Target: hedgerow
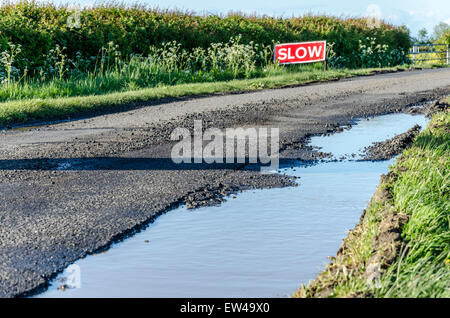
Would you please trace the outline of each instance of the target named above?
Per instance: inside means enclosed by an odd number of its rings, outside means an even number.
[[[83,9],[78,14],[80,23],[75,27],[67,22],[76,12],[67,6],[58,6],[51,4],[25,0],[13,3],[4,3],[0,8],[0,52],[8,50],[10,43],[21,46],[20,58],[17,59],[16,67],[21,70],[25,69],[34,74],[40,67],[44,66],[49,52],[58,46],[65,49],[65,53],[69,59],[75,60],[77,55],[85,58],[96,57],[111,41],[120,48],[122,56],[138,55],[149,56],[153,47],[161,47],[166,43],[174,41],[187,51],[199,48],[207,49],[214,43],[226,43],[240,35],[242,44],[254,43],[263,46],[271,45],[275,42],[288,42],[326,39],[329,43],[334,43],[334,51],[340,59],[336,65],[353,68],[362,67],[362,61],[355,52],[359,50],[360,42],[375,38],[378,45],[387,45],[390,51],[406,52],[411,45],[407,28],[394,26],[381,21],[376,27],[363,18],[340,18],[328,16],[306,16],[286,19],[263,16],[251,16],[239,14],[230,14],[226,16],[208,15],[198,15],[187,12],[152,9],[140,6],[126,6],[118,4],[105,4]]]

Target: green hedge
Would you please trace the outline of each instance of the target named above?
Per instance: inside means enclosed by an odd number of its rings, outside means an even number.
[[[278,42],[317,40],[324,39],[335,43],[334,50],[338,56],[348,56],[348,67],[356,66],[352,55],[358,47],[358,41],[371,37],[377,38],[377,42],[388,45],[392,48],[406,50],[411,46],[408,30],[403,27],[397,27],[384,23],[376,28],[370,28],[364,19],[349,18],[345,19],[326,16],[308,16],[286,19],[268,17],[248,16],[235,14],[226,16],[200,16],[188,13],[156,10],[139,7],[127,7],[119,5],[103,5],[81,10],[81,28],[68,28],[66,20],[74,12],[65,7],[26,1],[14,4],[4,4],[0,9],[0,52],[6,49],[8,42],[23,45],[19,68],[27,67],[32,70],[43,63],[45,54],[57,44],[67,48],[68,57],[74,57],[77,51],[87,57],[97,56],[100,49],[111,41],[119,45],[122,54],[127,55],[132,53],[147,54],[150,45],[159,45],[163,42],[176,40],[182,44],[184,48],[208,47],[211,42],[227,42],[230,38],[241,34],[244,43],[252,41],[262,44],[269,44],[273,41]]]

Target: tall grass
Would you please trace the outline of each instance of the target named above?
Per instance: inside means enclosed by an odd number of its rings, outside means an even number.
[[[214,43],[207,49],[197,48],[190,52],[182,48],[180,44],[175,41],[163,44],[162,48],[152,47],[148,56],[134,55],[123,57],[118,46],[111,42],[105,47],[101,48],[100,53],[97,57],[86,59],[78,55],[72,60],[65,54],[65,49],[58,46],[50,51],[46,58],[44,65],[36,76],[30,77],[17,71],[11,75],[15,57],[7,51],[3,53],[8,59],[3,63],[0,59],[0,68],[2,64],[8,71],[3,74],[3,81],[0,85],[0,101],[34,98],[48,98],[68,96],[80,96],[138,89],[143,88],[186,83],[220,81],[242,78],[260,77],[277,74],[277,67],[268,63],[268,56],[271,56],[272,47],[268,46],[260,47],[256,44],[240,44],[240,37],[232,38],[228,43]],[[20,50],[20,46],[11,44],[11,51]]]
[[[46,55],[43,66],[39,68],[39,73],[31,77],[26,69],[22,72],[14,66],[19,63],[18,53],[22,46],[10,43],[8,50],[2,53],[5,58],[0,60],[0,102],[36,98],[49,98],[94,95],[106,94],[112,92],[131,91],[144,88],[191,83],[200,83],[238,79],[261,78],[298,72],[310,72],[321,68],[323,64],[280,66],[272,62],[273,49],[272,45],[260,45],[253,42],[246,44],[242,43],[242,36],[239,35],[226,43],[213,43],[205,49],[199,47],[188,51],[175,41],[163,43],[161,47],[152,46],[147,56],[136,54],[124,57],[119,46],[113,42],[109,42],[106,47],[102,47],[97,57],[85,58],[79,53],[72,59],[67,56],[66,48],[58,45]],[[400,55],[387,50],[387,45],[376,45],[375,39],[369,38],[369,44],[363,45],[355,52],[361,60],[364,67],[380,67],[397,65],[404,61]],[[332,42],[327,49],[331,66],[337,67],[345,58],[336,56]],[[5,71],[1,72],[2,66]]]
[[[1,53],[6,56],[5,63],[0,62],[9,71],[4,73],[3,81],[0,85],[0,101],[34,98],[46,98],[80,96],[132,90],[143,88],[199,82],[221,81],[244,78],[261,77],[286,73],[268,61],[272,53],[272,46],[260,46],[254,43],[242,44],[239,36],[226,43],[213,43],[208,49],[196,48],[190,52],[182,48],[180,44],[174,41],[163,44],[162,48],[152,47],[148,56],[134,55],[123,58],[118,46],[111,42],[107,46],[102,48],[99,55],[95,58],[85,59],[79,55],[73,60],[66,55],[65,49],[58,46],[47,55],[44,65],[40,70],[39,74],[33,77],[21,76],[19,71],[14,77],[11,70],[15,55],[9,54],[8,51]],[[20,50],[20,46],[11,44],[11,51]],[[306,70],[315,68],[310,66],[302,68]]]
[[[399,212],[412,216],[403,231],[404,240],[406,244],[404,251],[398,260],[382,278],[381,288],[377,290],[377,295],[388,297],[450,297],[450,128],[450,113],[437,115],[428,129],[418,137],[412,148],[404,153],[394,169],[402,172],[393,187],[394,203]]]

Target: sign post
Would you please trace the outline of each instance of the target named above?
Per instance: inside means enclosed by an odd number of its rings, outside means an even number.
[[[326,41],[315,41],[311,42],[289,43],[275,45],[274,50],[274,62],[280,64],[296,64],[307,63],[324,62],[324,70],[326,70]]]

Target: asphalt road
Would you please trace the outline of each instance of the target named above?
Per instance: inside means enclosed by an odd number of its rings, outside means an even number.
[[[265,175],[236,165],[174,164],[169,157],[173,143],[168,138],[174,127],[192,127],[194,119],[202,119],[205,127],[242,127],[256,126],[279,127],[281,145],[287,159],[304,155],[305,136],[335,131],[338,126],[351,124],[355,118],[401,111],[408,106],[450,95],[450,68],[385,74],[298,87],[161,102],[128,111],[30,128],[5,130],[0,133],[0,297],[22,296],[42,290],[53,275],[81,257],[108,247],[111,243],[141,229],[157,216],[182,203],[192,206],[220,203],[225,194],[245,189],[290,185],[290,179],[276,175]]]

